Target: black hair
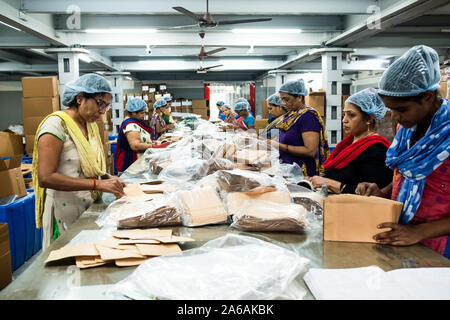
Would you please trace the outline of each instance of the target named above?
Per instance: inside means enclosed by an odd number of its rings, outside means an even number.
[[[87,99],[93,99],[97,97],[98,96],[103,96],[108,93],[106,92],[92,93],[80,92],[82,93],[84,98]],[[76,95],[75,97],[71,103],[70,102],[69,107],[73,107],[78,108],[79,106],[79,104],[77,102]]]

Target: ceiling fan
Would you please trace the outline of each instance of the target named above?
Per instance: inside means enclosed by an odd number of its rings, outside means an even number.
[[[272,18],[260,18],[250,19],[232,20],[214,21],[212,16],[209,12],[209,0],[206,0],[206,12],[203,17],[201,17],[190,11],[182,7],[176,6],[178,7],[171,7],[175,10],[195,20],[198,23],[194,25],[178,26],[170,28],[172,29],[181,29],[186,28],[199,27],[202,29],[207,28],[211,28],[223,25],[237,24],[244,23],[251,23],[255,22],[268,21],[272,20]]]
[[[200,64],[200,66],[197,70],[197,73],[207,73],[210,69],[224,66],[222,64],[220,65],[216,65],[208,67],[203,68]]]
[[[217,56],[213,56],[213,54],[220,52],[224,50],[226,50],[226,48],[220,48],[208,51],[207,52],[202,44],[202,46],[200,52],[198,55],[199,59],[202,60],[205,58],[212,57],[219,57]]]

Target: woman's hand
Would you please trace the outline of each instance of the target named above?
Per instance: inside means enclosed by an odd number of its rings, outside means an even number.
[[[387,244],[399,246],[406,246],[415,244],[426,238],[425,237],[422,231],[422,227],[420,224],[416,224],[402,225],[394,223],[383,223],[376,227],[380,229],[385,228],[391,228],[391,231],[384,232],[377,234],[373,237],[378,243],[383,244]]]
[[[380,189],[376,183],[373,183],[363,182],[358,184],[356,190],[355,189],[355,194],[359,195],[368,196],[374,196],[383,197],[383,194],[382,194]]]
[[[175,127],[175,124],[171,123],[172,124],[168,124],[167,127],[169,130],[172,129],[176,128]]]
[[[111,177],[110,179],[102,180],[98,180],[96,189],[104,192],[111,193],[115,195],[117,199],[120,198],[125,195],[123,189],[126,185],[120,178],[116,177]]]
[[[331,180],[327,178],[322,177],[320,176],[316,175],[312,177],[305,177],[306,180],[312,183],[312,184],[315,189],[318,188],[322,187],[322,185],[329,185]]]

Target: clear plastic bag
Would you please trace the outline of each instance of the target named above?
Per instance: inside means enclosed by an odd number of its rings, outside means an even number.
[[[109,293],[119,298],[143,299],[204,300],[247,300],[302,299],[306,293],[306,289],[298,285],[300,275],[305,272],[310,261],[302,257],[298,253],[269,242],[251,237],[234,234],[228,234],[219,238],[209,241],[201,247],[184,251],[180,254],[175,254],[158,257],[149,260],[140,265],[132,274],[112,287]]]
[[[316,191],[297,185],[288,185],[287,187],[291,193],[292,201],[297,204],[304,206],[308,211],[313,213],[317,215],[323,215],[323,201],[327,196],[327,191],[326,187],[318,191]]]
[[[123,197],[111,203],[95,222],[102,228],[121,228],[142,227],[142,228],[173,225],[177,225],[181,224],[181,214],[176,201],[170,196],[159,194],[154,195],[145,195],[138,197]]]
[[[288,190],[283,180],[278,177],[271,177],[266,174],[258,172],[253,172],[246,170],[235,169],[233,170],[219,170],[213,174],[217,181],[218,185],[220,189],[226,192],[245,192],[250,191],[258,187],[275,187],[281,191]]]
[[[158,174],[158,179],[174,184],[178,185],[184,188],[189,184],[194,184],[196,180],[202,179],[200,178],[203,177],[201,168],[202,169],[207,162],[206,160],[196,159],[184,159],[171,162]]]
[[[303,206],[293,203],[281,203],[259,200],[245,200],[242,204],[236,211],[233,216],[233,222],[230,226],[247,231],[263,231],[292,232],[301,232],[305,230],[307,225],[306,218],[306,210]]]

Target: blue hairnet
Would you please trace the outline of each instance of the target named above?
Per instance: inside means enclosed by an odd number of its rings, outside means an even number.
[[[222,101],[217,101],[216,104],[218,106],[223,106],[225,103]]]
[[[77,79],[66,84],[64,88],[64,92],[61,98],[62,105],[69,106],[78,94],[83,92],[92,94],[99,93],[110,93],[111,95],[112,90],[111,86],[105,78],[97,74],[85,74]]]
[[[376,90],[372,88],[368,88],[358,92],[350,96],[345,102],[351,103],[357,106],[364,112],[367,114],[373,114],[375,120],[380,120],[385,116],[387,109],[383,102],[379,96]]]
[[[280,96],[278,93],[272,95],[267,98],[267,103],[277,106],[284,106],[284,105]]]
[[[156,101],[153,106],[154,108],[155,109],[159,109],[157,108],[163,107],[167,105],[167,103],[165,99],[160,99]]]
[[[147,103],[143,100],[139,98],[129,98],[127,102],[125,108],[127,111],[132,112],[139,112],[143,110],[148,108]]]
[[[388,96],[415,96],[426,91],[430,90],[434,91],[440,88],[440,77],[439,57],[436,51],[429,47],[423,45],[419,45],[411,48],[393,63],[383,74],[379,82],[380,94]]]
[[[227,104],[224,104],[220,107],[230,109],[231,111],[231,107]]]
[[[170,97],[165,97],[164,99],[166,102],[167,103],[172,101],[172,98]]]
[[[243,98],[238,98],[236,102],[236,103],[243,102],[248,103],[247,99]]]
[[[244,102],[239,102],[235,105],[234,110],[237,111],[248,110],[248,103]]]
[[[308,95],[308,91],[304,82],[302,79],[297,79],[299,80],[291,81],[287,82],[280,87],[279,92],[284,92],[293,95],[299,95],[306,96]]]

